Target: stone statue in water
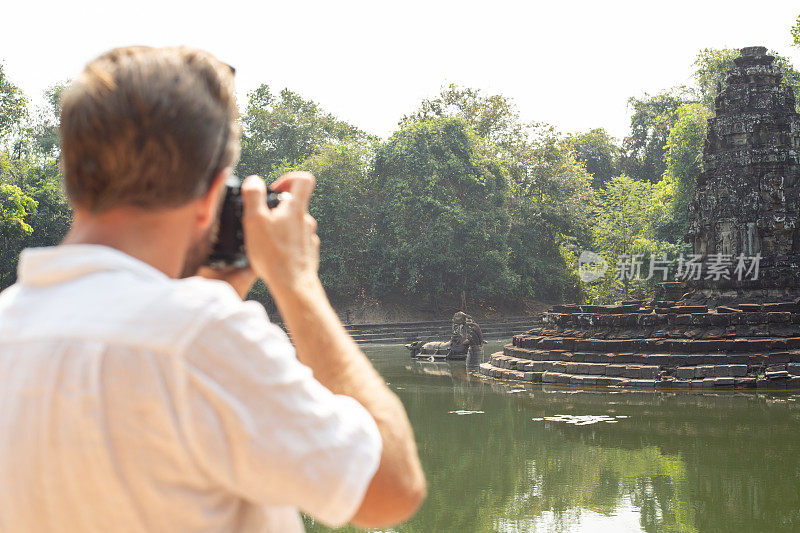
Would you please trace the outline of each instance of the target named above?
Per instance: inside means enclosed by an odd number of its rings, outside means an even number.
[[[454,352],[465,353],[469,338],[470,333],[468,323],[468,319],[472,319],[468,315],[460,311],[454,314],[452,325],[452,333],[450,341],[450,349]]]
[[[466,365],[468,369],[477,369],[484,360],[484,354],[483,345],[488,341],[485,341],[480,327],[472,318],[468,316],[467,325],[469,329],[468,346]]]
[[[485,341],[480,326],[467,314],[459,311],[454,315],[452,323],[452,332],[450,340],[445,342],[439,341],[428,342],[418,341],[405,345],[411,352],[412,357],[428,356],[432,359],[467,359],[467,368],[477,368],[483,361],[483,345]]]

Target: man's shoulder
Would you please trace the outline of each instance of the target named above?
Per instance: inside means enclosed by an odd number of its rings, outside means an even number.
[[[254,302],[244,302],[230,285],[226,282],[198,277],[172,280],[156,289],[149,299],[151,303],[139,310],[133,321],[143,323],[153,329],[159,329],[162,322],[171,328],[173,335],[181,337],[183,342],[189,342],[205,328],[228,321],[233,317],[247,316],[252,319],[268,321],[263,306]]]
[[[165,279],[153,280],[124,273],[113,272],[95,276],[89,276],[66,283],[48,287],[13,286],[0,294],[0,331],[7,340],[41,339],[45,337],[91,340],[114,344],[132,345],[159,351],[174,352],[184,346],[206,326],[233,316],[250,315],[266,321],[266,315],[260,305],[249,305],[242,301],[230,285],[224,282],[196,277],[178,280]]]
[[[167,291],[171,294],[170,303],[180,309],[190,312],[201,309],[212,315],[238,310],[243,306],[243,302],[231,285],[223,281],[206,279],[201,277],[191,277],[178,280],[172,280],[168,285]]]
[[[220,332],[237,329],[230,324],[249,322],[251,326],[256,323],[270,324],[268,318],[262,305],[256,302],[244,302],[231,286],[223,281],[194,277],[171,281],[164,298],[164,307],[158,310],[164,317],[171,317],[175,327],[175,334],[180,336],[179,346],[189,343],[205,332]]]
[[[157,282],[139,279],[127,285],[118,284],[106,288],[114,294],[113,298],[127,302],[131,312],[151,313],[155,315],[186,316],[196,319],[211,318],[240,310],[244,303],[232,287],[226,282],[198,277],[192,277],[183,279],[167,279]],[[99,284],[97,288],[102,288]]]

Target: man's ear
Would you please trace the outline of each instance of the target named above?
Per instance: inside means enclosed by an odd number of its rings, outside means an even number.
[[[215,175],[206,194],[198,199],[197,222],[204,228],[209,226],[215,219],[218,208],[219,209],[225,189],[224,185],[226,180],[232,173],[232,168],[226,167]]]

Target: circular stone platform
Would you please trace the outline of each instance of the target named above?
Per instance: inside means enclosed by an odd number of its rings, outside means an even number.
[[[521,381],[596,386],[696,388],[723,387],[800,387],[800,305],[796,302],[781,302],[724,306],[709,310],[706,306],[677,304],[664,301],[648,302],[628,301],[618,305],[599,306],[593,305],[556,306],[539,316],[539,323],[526,333],[514,336],[513,340],[481,366],[480,372],[488,377]]]

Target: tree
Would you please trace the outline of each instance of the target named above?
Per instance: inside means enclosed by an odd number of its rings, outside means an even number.
[[[580,291],[575,274],[570,268],[565,254],[565,244],[573,245],[590,242],[589,216],[593,203],[593,195],[589,184],[592,178],[575,158],[568,143],[553,127],[543,124],[523,124],[512,101],[501,95],[485,95],[479,90],[450,85],[436,98],[424,101],[416,113],[404,118],[401,124],[434,118],[454,117],[465,121],[482,140],[479,147],[486,158],[496,161],[507,173],[510,186],[510,196],[506,210],[511,220],[509,236],[510,266],[520,280],[519,297],[576,298]]]
[[[27,113],[27,100],[21,90],[8,79],[4,71],[4,67],[0,63],[0,141],[7,140],[15,126],[20,126]]]
[[[60,171],[57,157],[58,136],[57,127],[60,110],[60,100],[65,84],[55,85],[46,91],[48,106],[34,117],[30,116],[27,100],[19,89],[6,78],[0,65],[0,137],[13,142],[7,143],[4,150],[0,147],[0,186],[4,187],[0,199],[3,203],[0,224],[3,248],[0,252],[0,289],[14,282],[17,257],[24,247],[55,245],[62,240],[69,227],[71,211],[62,189]]]
[[[475,132],[480,137],[489,142],[483,144],[483,148],[492,149],[509,149],[524,136],[523,127],[516,108],[512,101],[501,95],[484,96],[479,89],[461,87],[455,84],[442,88],[439,96],[424,100],[416,112],[402,118],[400,124],[433,118],[454,117],[462,118]]]
[[[695,69],[693,76],[697,85],[697,92],[700,102],[708,108],[714,111],[714,100],[724,86],[727,73],[730,69],[735,67],[734,59],[740,55],[740,51],[736,49],[717,49],[705,48],[698,53],[693,65]]]
[[[677,110],[683,105],[691,102],[684,88],[676,88],[651,96],[647,94],[642,98],[629,98],[628,105],[633,111],[631,118],[631,133],[623,140],[623,153],[621,168],[629,177],[654,183],[660,179],[666,169],[664,161],[665,146],[668,134],[677,119]]]
[[[368,141],[373,138],[355,127],[322,110],[317,104],[287,89],[282,90],[276,97],[265,84],[249,94],[248,104],[242,119],[243,130],[241,157],[236,171],[240,175],[257,174],[274,177],[282,170],[297,165],[307,158],[318,153],[321,146],[331,143],[341,143],[351,141]]]
[[[608,181],[600,194],[601,202],[595,228],[595,243],[598,253],[604,257],[610,266],[609,270],[601,282],[590,287],[592,296],[597,299],[609,301],[620,287],[625,298],[629,298],[634,288],[641,296],[646,286],[651,285],[656,281],[644,281],[649,265],[647,258],[652,255],[675,251],[674,247],[654,239],[652,226],[654,185],[648,182],[632,179],[624,174]],[[642,279],[632,276],[621,276],[615,280],[615,271],[620,268],[619,261],[634,255],[640,255],[644,265]]]
[[[372,242],[376,237],[374,231],[374,192],[371,188],[369,173],[373,147],[363,143],[352,142],[337,144],[331,143],[320,148],[319,153],[310,157],[303,162],[301,167],[314,173],[317,179],[317,185],[310,206],[310,212],[318,222],[318,233],[321,242],[320,255],[320,277],[324,285],[333,298],[342,297],[350,298],[360,296],[373,282],[374,263],[370,253]]]
[[[528,130],[529,137],[517,147],[515,160],[511,164],[517,167],[511,174],[514,178],[512,184],[510,247],[512,251],[512,267],[520,276],[522,281],[521,293],[526,296],[560,300],[578,298],[580,291],[575,272],[570,266],[571,259],[564,254],[577,256],[591,241],[591,219],[596,200],[591,184],[592,177],[572,155],[570,144],[551,126],[540,124]]]
[[[62,188],[60,169],[57,161],[52,158],[32,164],[27,163],[21,182],[22,187],[25,193],[36,201],[37,209],[27,219],[33,231],[25,240],[24,247],[31,247],[52,246],[58,244],[65,236],[70,226],[72,211]]]
[[[794,45],[800,48],[800,14],[791,30],[791,33],[793,40]]]
[[[540,124],[530,129],[530,136],[518,151],[518,164],[521,169],[515,172],[514,191],[515,196],[529,199],[540,217],[558,231],[584,241],[588,241],[588,231],[594,199],[594,193],[590,187],[591,177],[583,166],[572,155],[569,142],[562,137],[552,126]]]
[[[431,300],[436,305],[438,297],[447,294],[480,298],[511,295],[519,280],[509,268],[507,241],[509,221],[504,207],[508,192],[507,176],[501,166],[483,156],[478,137],[462,118],[437,118],[427,120],[408,121],[377,150],[374,169],[375,189],[381,192],[376,231],[378,247],[374,256],[381,268],[376,279],[376,294],[381,296],[396,289]]]
[[[38,110],[32,124],[30,134],[35,150],[44,157],[58,157],[59,153],[59,136],[58,129],[59,119],[61,112],[61,101],[63,94],[67,87],[69,82],[67,81],[61,83],[55,84],[49,87],[44,94],[47,104],[44,108]]]
[[[31,234],[34,229],[24,220],[36,210],[36,201],[24,194],[20,187],[6,183],[0,183],[0,241],[3,245],[0,249],[0,289],[5,287],[14,281],[17,262],[24,238]]]
[[[603,128],[596,128],[584,133],[580,133],[568,136],[568,142],[574,158],[584,164],[585,168],[592,176],[592,186],[596,189],[600,189],[607,180],[619,174],[619,148],[612,137]]]
[[[694,192],[697,178],[702,171],[702,159],[707,130],[707,122],[711,112],[702,104],[686,104],[678,109],[678,118],[667,139],[665,159],[666,167],[664,177],[654,192],[655,198],[667,203],[670,207],[664,211],[662,216],[653,220],[657,238],[675,243],[681,241],[688,224],[688,205]]]
[[[12,159],[4,152],[0,152],[0,184],[15,188],[7,190],[20,191],[21,197],[15,197],[25,209],[25,214],[20,220],[24,220],[24,231],[13,230],[14,238],[9,237],[3,244],[16,256],[24,248],[56,245],[62,240],[69,228],[71,217],[71,210],[62,189],[60,171],[57,160],[49,159],[39,160],[27,158]],[[2,275],[3,281],[6,284],[13,282],[13,267],[10,275]],[[16,262],[3,258],[3,265],[7,267]],[[33,201],[35,208],[31,209],[25,198]]]

